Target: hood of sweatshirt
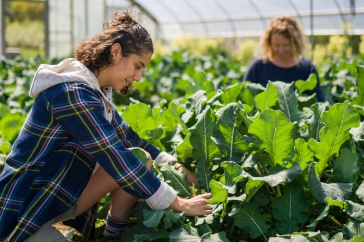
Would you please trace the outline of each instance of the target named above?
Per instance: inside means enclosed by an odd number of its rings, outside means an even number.
[[[105,114],[110,122],[110,112],[108,112],[114,108],[112,101],[112,87],[105,87],[101,88],[98,81],[96,77],[89,69],[76,59],[72,58],[62,60],[59,64],[55,65],[41,64],[35,74],[30,87],[29,93],[30,97],[36,97],[43,91],[55,85],[66,82],[82,82],[86,83],[90,85],[94,88],[102,95],[105,107]]]
[[[96,90],[100,92],[103,98],[105,107],[105,117],[111,122],[113,112],[108,112],[113,108],[115,108],[111,101],[112,93],[112,87],[105,87],[101,88],[95,75],[86,67],[76,59],[70,58],[71,59],[66,59],[56,65],[48,65],[44,64],[40,65],[32,81],[29,93],[30,97],[36,97],[43,91],[55,85],[66,82],[84,82],[93,86]],[[157,191],[150,197],[146,199],[146,201],[152,209],[157,210],[168,208],[175,200],[177,196],[177,192],[165,182],[161,182],[161,185]],[[175,164],[175,158],[167,153],[165,152],[161,152],[156,159],[156,163],[170,162]],[[93,170],[95,171],[99,166],[99,162]]]

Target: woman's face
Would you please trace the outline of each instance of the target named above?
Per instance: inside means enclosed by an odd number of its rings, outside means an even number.
[[[276,33],[274,35],[273,33],[271,39],[271,43],[273,54],[273,56],[276,58],[286,59],[287,58],[292,58],[291,45],[289,39],[288,39],[283,35]]]
[[[114,91],[119,91],[134,81],[140,81],[142,76],[142,72],[146,67],[152,57],[152,53],[149,53],[140,55],[132,54],[126,57],[122,56],[121,52],[121,48],[117,48],[117,50],[113,49],[111,50],[112,56],[113,54],[112,64],[100,72],[98,78],[101,87],[104,86],[108,86],[112,87]]]

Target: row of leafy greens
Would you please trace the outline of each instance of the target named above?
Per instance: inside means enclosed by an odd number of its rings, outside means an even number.
[[[364,70],[363,61],[360,57],[350,61],[338,61],[329,66],[320,68],[320,80],[313,77],[293,83],[271,82],[265,87],[250,82],[240,83],[245,69],[223,57],[215,58],[189,56],[180,52],[175,52],[168,56],[156,56],[146,72],[144,82],[138,84],[138,90],[131,98],[130,104],[124,97],[114,96],[120,113],[138,134],[161,149],[175,155],[183,165],[196,173],[199,185],[189,186],[185,175],[169,165],[153,166],[158,177],[173,186],[180,196],[187,198],[210,191],[213,195],[209,202],[213,209],[213,214],[199,217],[189,217],[171,210],[153,211],[141,200],[133,209],[129,227],[123,234],[123,241],[325,241],[364,241],[364,206],[363,160]],[[28,98],[27,91],[35,66],[42,60],[2,60],[0,74],[3,81],[0,87],[0,151],[3,161],[16,137],[33,100]],[[102,199],[98,214],[97,233],[101,233],[105,224],[104,219],[110,204],[110,195]],[[319,80],[327,101],[317,102],[315,95],[307,96],[304,91],[312,89]],[[136,148],[135,153],[141,160],[145,160],[144,153]],[[75,233],[69,233],[70,238],[75,237]]]

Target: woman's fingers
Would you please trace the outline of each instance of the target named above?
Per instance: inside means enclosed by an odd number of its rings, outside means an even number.
[[[210,199],[212,195],[210,194],[212,193],[205,193],[207,194],[202,194],[195,197],[187,200],[188,205],[187,205],[185,213],[189,216],[198,216],[202,215],[211,214],[212,212],[211,205],[207,203],[207,199]]]
[[[204,198],[209,199],[213,196],[212,195],[211,193],[205,193],[197,196],[197,197],[201,197]]]

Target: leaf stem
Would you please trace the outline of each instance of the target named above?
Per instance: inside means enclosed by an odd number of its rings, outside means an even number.
[[[231,227],[229,234],[230,235],[232,235],[235,227],[235,225],[234,223]]]
[[[227,198],[223,203],[223,208],[222,213],[220,219],[221,219],[220,223],[218,227],[218,231],[220,232],[221,230],[221,228],[223,224],[223,222],[225,218],[227,206]]]
[[[258,170],[261,176],[264,176],[266,172],[266,168],[265,170],[261,163],[258,162],[257,164]]]
[[[266,175],[268,173],[266,168],[264,166],[263,167],[261,163],[257,163],[257,166],[259,174],[262,176]],[[265,182],[265,186],[267,190],[268,190],[270,194],[275,194],[276,192],[274,188],[275,187],[272,187],[268,185]],[[273,197],[271,196],[270,196],[271,198]]]
[[[340,227],[344,226],[342,224],[342,223],[339,222],[336,218],[332,216],[328,216],[331,221],[332,219],[332,223],[333,222]]]
[[[276,188],[278,198],[279,197],[283,194],[281,194],[280,184],[278,184]]]

